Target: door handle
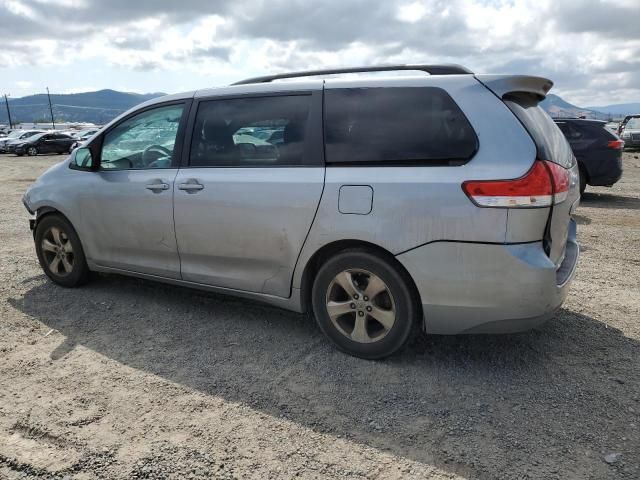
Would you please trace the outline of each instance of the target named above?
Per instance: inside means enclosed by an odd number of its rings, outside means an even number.
[[[196,192],[204,189],[204,185],[201,184],[194,180],[192,181],[187,181],[189,182],[179,184],[178,189],[181,190],[185,191],[188,193],[194,193]]]
[[[164,190],[168,190],[170,187],[170,185],[166,183],[162,182],[158,183],[147,184],[145,187],[147,189],[156,192],[156,193]]]

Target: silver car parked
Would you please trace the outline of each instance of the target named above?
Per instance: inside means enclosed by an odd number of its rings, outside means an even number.
[[[640,116],[636,116],[629,119],[625,125],[623,129],[621,134],[621,138],[625,143],[625,148],[634,149],[640,148]]]
[[[535,327],[552,316],[564,301],[578,258],[575,223],[570,217],[579,200],[578,168],[565,137],[539,105],[553,83],[547,79],[528,76],[478,75],[456,65],[398,65],[294,73],[250,79],[228,87],[167,96],[149,101],[115,119],[67,159],[44,173],[23,197],[27,209],[36,217],[31,220],[38,258],[46,274],[56,283],[70,288],[88,281],[91,271],[118,273],[256,299],[298,312],[312,311],[322,331],[344,352],[369,359],[385,357],[405,344],[417,327],[438,334],[513,332]],[[407,70],[421,72],[415,75],[339,77],[338,73]]]

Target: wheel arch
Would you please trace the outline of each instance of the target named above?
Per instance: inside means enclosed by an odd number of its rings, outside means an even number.
[[[373,243],[362,240],[350,239],[341,239],[324,245],[314,252],[306,263],[301,278],[300,289],[302,311],[307,312],[311,310],[311,300],[312,288],[314,280],[320,267],[325,260],[345,250],[362,250],[376,254],[395,266],[407,282],[419,310],[420,315],[422,315],[422,307],[417,287],[412,277],[401,262],[397,260],[393,254],[384,248]]]
[[[75,224],[71,220],[64,212],[57,208],[53,206],[45,205],[47,206],[42,206],[36,209],[35,216],[35,223],[34,221],[32,232],[35,238],[35,233],[39,223],[44,218],[51,215],[58,215],[62,217],[71,225],[79,239],[82,247],[86,255],[86,251],[81,237]]]
[[[52,206],[43,206],[35,210],[35,215],[36,217],[34,227],[34,231],[38,224],[44,217],[55,214],[59,215],[63,217],[73,226],[73,224],[68,217],[68,216],[58,209]],[[75,225],[74,228],[75,230]]]
[[[589,184],[590,180],[590,175],[588,167],[585,163],[585,162],[578,160],[578,167],[580,172],[585,174],[586,183]]]

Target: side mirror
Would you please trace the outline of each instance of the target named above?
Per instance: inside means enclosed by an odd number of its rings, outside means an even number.
[[[84,147],[80,147],[75,150],[73,159],[71,165],[72,168],[84,170],[93,170],[97,166],[92,156],[91,149]]]

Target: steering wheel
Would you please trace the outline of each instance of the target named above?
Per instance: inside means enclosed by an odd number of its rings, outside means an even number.
[[[141,159],[144,166],[146,166],[162,157],[170,156],[172,152],[168,149],[160,145],[154,144],[149,146],[144,149],[141,155]]]

